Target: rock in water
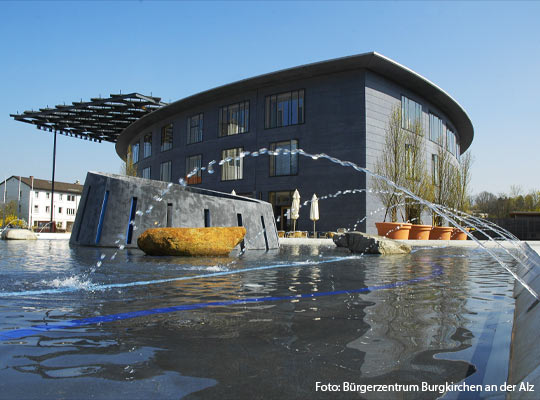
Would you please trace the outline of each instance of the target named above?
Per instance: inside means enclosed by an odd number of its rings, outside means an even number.
[[[206,228],[152,228],[147,230],[139,236],[137,243],[140,249],[144,251],[147,255],[167,256],[226,256],[242,241],[246,233],[245,227],[208,227]]]
[[[335,243],[337,247],[348,247],[348,243],[347,236],[343,233],[339,233],[341,234],[337,234],[333,235],[332,239],[334,243]]]
[[[411,252],[411,247],[408,245],[392,239],[376,235],[370,235],[359,232],[347,232],[345,234],[347,241],[347,246],[351,252],[356,253],[379,254],[385,255],[392,254],[407,254]]]
[[[38,238],[37,237],[35,233],[29,230],[25,229],[14,229],[8,228],[2,232],[1,238],[4,240],[35,240]]]

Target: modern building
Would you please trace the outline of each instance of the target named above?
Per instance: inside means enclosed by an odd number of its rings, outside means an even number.
[[[8,203],[12,201],[17,202],[18,211],[18,218],[26,221],[28,225],[38,230],[49,225],[51,218],[51,206],[52,182],[48,180],[37,179],[32,176],[28,177],[12,176],[0,183],[0,194],[2,197],[2,202]],[[83,186],[78,182],[72,184],[63,182],[56,181],[54,186],[53,213],[52,218],[56,225],[56,230],[71,232],[81,197]]]
[[[288,229],[287,210],[291,207],[293,190],[298,189],[304,203],[315,193],[320,197],[356,189],[370,189],[372,177],[324,159],[314,159],[296,154],[293,150],[301,149],[309,153],[325,153],[340,160],[349,161],[373,171],[377,160],[383,152],[389,117],[396,107],[401,110],[404,129],[410,129],[417,120],[425,131],[428,168],[434,168],[438,150],[442,146],[457,164],[459,156],[470,146],[473,139],[473,126],[464,109],[447,93],[424,77],[386,57],[374,52],[296,67],[243,80],[203,92],[172,103],[145,115],[124,129],[117,139],[116,148],[118,155],[125,161],[129,145],[140,177],[175,182],[185,178],[189,185],[256,198],[272,203],[279,229]],[[320,215],[316,230],[334,230],[338,228],[352,228],[357,221],[367,216],[355,229],[374,233],[374,222],[382,220],[380,200],[373,193],[362,194],[345,194],[319,201]],[[308,207],[301,207],[298,229],[312,230]],[[270,156],[265,154],[252,157],[260,149],[287,149],[293,151]],[[195,175],[191,176],[190,171],[203,167]],[[244,152],[251,152],[247,157],[239,157]]]

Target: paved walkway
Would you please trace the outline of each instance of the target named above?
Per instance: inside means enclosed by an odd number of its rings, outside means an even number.
[[[408,240],[403,242],[413,247],[463,247],[474,248],[479,246],[477,242],[470,240],[463,241],[447,240],[429,240],[425,241],[421,240]],[[322,246],[336,246],[331,239],[321,239],[299,238],[280,238],[279,241],[280,245],[299,245]],[[514,248],[518,242],[508,241],[491,241],[481,240],[482,245],[488,248],[496,248],[502,246],[506,248]],[[525,241],[529,246],[539,254],[540,254],[540,241]]]

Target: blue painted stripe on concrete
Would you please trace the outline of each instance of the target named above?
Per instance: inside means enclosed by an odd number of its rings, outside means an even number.
[[[100,242],[104,219],[105,214],[108,201],[109,193],[109,191],[105,191],[104,197],[100,214],[97,230],[95,241],[96,246]]]

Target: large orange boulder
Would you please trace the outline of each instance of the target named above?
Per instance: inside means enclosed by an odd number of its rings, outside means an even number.
[[[140,249],[148,255],[165,256],[226,256],[242,241],[246,233],[245,227],[208,227],[206,228],[152,228],[147,230],[139,236],[137,243]]]

